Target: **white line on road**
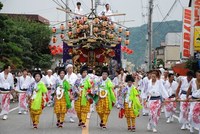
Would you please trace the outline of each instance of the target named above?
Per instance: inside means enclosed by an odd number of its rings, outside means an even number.
[[[178,121],[179,119],[179,117],[175,115],[172,116],[177,119]],[[194,127],[194,130],[195,128],[198,132],[198,128]]]
[[[11,112],[16,110],[20,107],[16,107],[12,109],[8,112]],[[2,115],[0,115],[0,116],[4,116]]]

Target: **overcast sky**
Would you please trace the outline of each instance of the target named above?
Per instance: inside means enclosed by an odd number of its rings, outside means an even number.
[[[0,0],[4,5],[4,6],[1,12],[8,13],[21,13],[34,14],[38,14],[48,19],[51,23],[55,23],[58,21],[64,21],[65,19],[65,13],[56,9],[57,5],[51,0]],[[115,17],[115,20],[117,21],[132,20],[136,20],[133,22],[129,22],[125,23],[126,26],[131,27],[139,26],[147,22],[147,11],[148,1],[150,0],[99,0],[103,3],[108,3],[112,6],[111,7],[114,12],[122,13],[126,13],[126,17]],[[153,21],[162,21],[163,17],[166,16],[167,13],[173,4],[175,0],[154,0],[154,8]],[[189,0],[177,0],[177,2],[174,8],[167,19],[165,20],[182,20],[182,15],[183,7],[187,7],[189,2]],[[85,13],[88,13],[90,10],[91,0],[68,0],[69,1],[69,5],[72,10],[74,10],[74,4],[78,1],[82,2],[82,9],[83,7]],[[98,10],[100,11],[103,8],[99,6]],[[143,15],[145,17],[142,17],[142,13]]]

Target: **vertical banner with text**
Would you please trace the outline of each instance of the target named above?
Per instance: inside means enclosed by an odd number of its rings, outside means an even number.
[[[182,35],[183,39],[183,42],[181,47],[181,51],[182,57],[180,58],[184,59],[188,59],[190,56],[190,45],[191,35],[190,37],[191,31],[191,17],[192,13],[191,8],[186,8],[184,9],[183,18],[183,37]]]

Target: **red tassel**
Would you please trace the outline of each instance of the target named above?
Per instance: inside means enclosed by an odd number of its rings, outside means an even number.
[[[125,113],[125,109],[121,108],[119,112],[119,118],[122,119],[123,118]]]

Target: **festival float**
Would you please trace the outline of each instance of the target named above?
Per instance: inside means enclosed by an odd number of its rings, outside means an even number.
[[[52,55],[57,55],[55,54],[63,53],[63,60],[64,64],[72,63],[74,67],[74,72],[79,72],[81,65],[85,63],[91,68],[96,71],[96,75],[100,74],[101,68],[103,65],[107,65],[109,68],[110,74],[114,74],[115,71],[121,67],[121,56],[122,52],[129,54],[133,54],[133,50],[129,49],[128,46],[130,42],[129,38],[130,32],[126,27],[116,22],[112,22],[109,18],[112,16],[126,15],[124,14],[119,14],[105,15],[99,16],[94,12],[93,3],[91,11],[88,15],[82,15],[71,12],[71,10],[61,7],[56,9],[66,12],[68,14],[72,14],[80,17],[71,19],[66,22],[66,27],[62,24],[60,24],[60,32],[61,30],[60,37],[63,42],[63,47],[51,45],[50,47]],[[52,27],[52,31],[54,34],[52,38],[52,43],[56,43],[57,39],[56,35],[56,27]]]

